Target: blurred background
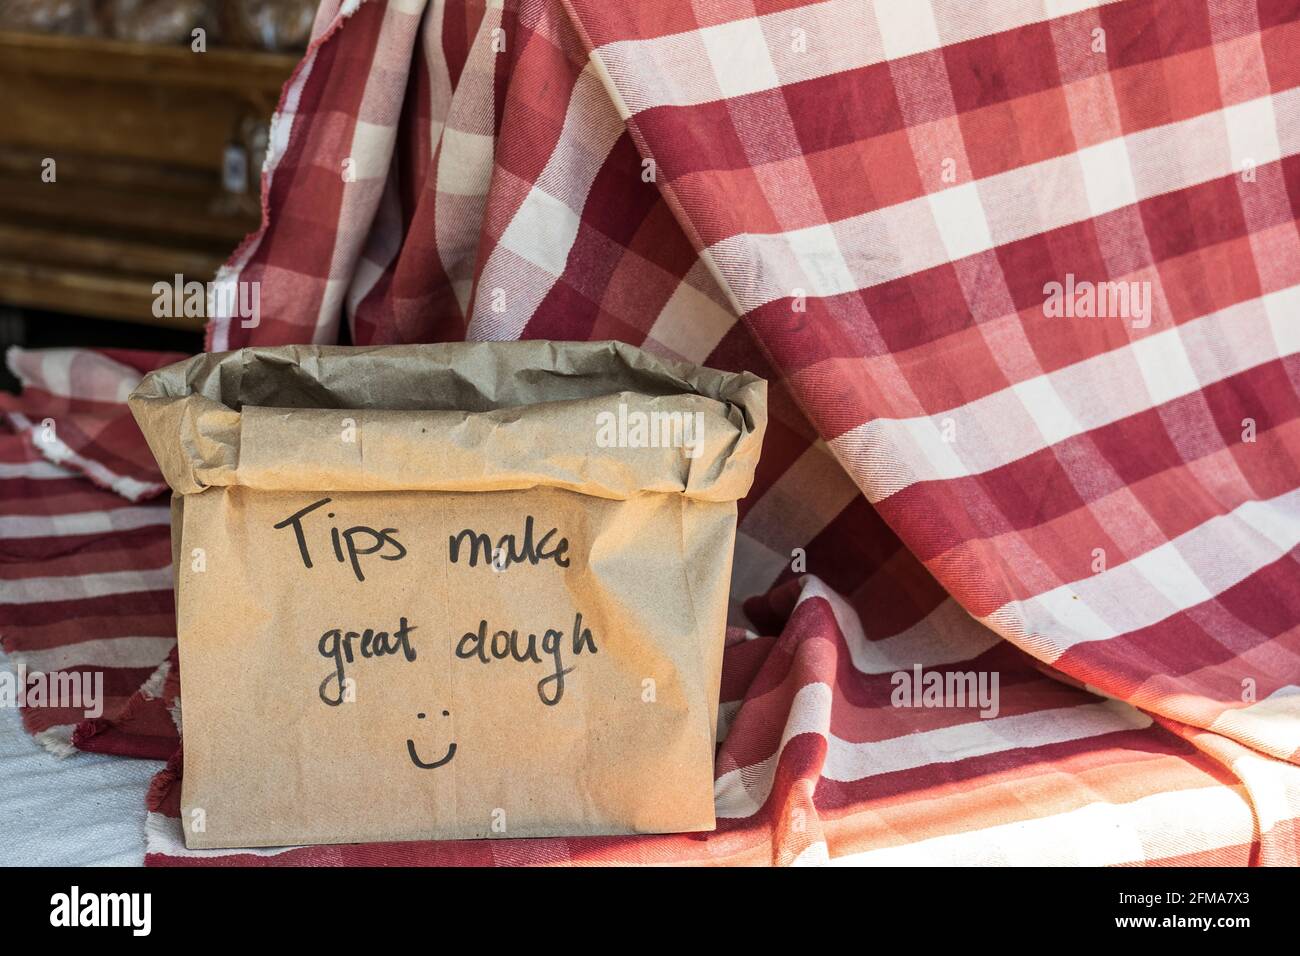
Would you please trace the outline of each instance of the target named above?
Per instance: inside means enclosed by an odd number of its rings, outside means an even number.
[[[178,276],[205,283],[260,218],[260,175],[272,115],[282,87],[308,44],[316,0],[0,0],[0,233],[0,347],[105,346],[193,352],[202,349],[202,316],[155,316],[153,285]],[[15,389],[16,381],[0,366],[0,388]]]

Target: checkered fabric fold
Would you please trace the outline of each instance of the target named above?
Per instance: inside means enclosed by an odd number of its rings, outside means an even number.
[[[264,321],[257,329],[219,318],[210,328],[213,347],[337,338],[344,316],[357,343],[472,337],[620,338],[699,362],[756,366],[782,383],[765,481],[747,512],[742,595],[786,575],[791,548],[807,546],[809,569],[854,594],[871,565],[820,541],[846,516],[888,527],[964,611],[1041,660],[1109,695],[1294,763],[1300,750],[1300,587],[1295,550],[1300,541],[1300,357],[1300,21],[1296,0],[948,2],[745,2],[638,4],[526,1],[503,5],[366,4],[330,22],[288,89],[268,178],[270,222],[237,256],[227,281],[262,281]],[[1053,316],[1051,284],[1076,290]]]
[[[280,101],[264,183],[266,221],[222,270],[220,284],[261,283],[261,321],[220,314],[208,326],[211,349],[305,341],[371,343],[500,338],[621,339],[665,355],[763,374],[772,381],[771,423],[754,490],[741,506],[717,783],[719,833],[689,837],[301,849],[217,857],[238,862],[797,862],[835,858],[887,862],[1297,863],[1300,852],[1300,146],[1300,0],[826,0],[404,2],[324,2],[314,42]],[[895,706],[896,674],[914,670],[1000,674],[1000,713]],[[153,862],[204,862],[180,843],[175,761],[150,795]]]
[[[83,707],[27,706],[22,711],[25,726],[52,751],[66,756],[74,748],[165,760],[176,748],[176,729],[161,698],[152,719],[144,700],[159,698],[157,671],[175,645],[175,620],[171,586],[170,511],[165,501],[149,501],[166,490],[149,450],[124,403],[143,373],[182,358],[179,354],[69,349],[30,351],[13,348],[5,359],[24,387],[20,399],[0,391],[0,640],[14,672],[30,675],[103,675],[103,714],[86,720]]]

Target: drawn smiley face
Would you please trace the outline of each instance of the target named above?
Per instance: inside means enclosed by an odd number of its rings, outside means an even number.
[[[422,760],[417,751],[416,745],[413,739],[408,738],[407,743],[408,754],[414,765],[422,769],[435,769],[445,765],[451,761],[456,752],[457,746],[454,741],[450,744],[442,757],[432,762]],[[417,718],[421,720],[426,719],[426,713],[418,713]],[[450,717],[449,711],[443,710],[442,717]]]

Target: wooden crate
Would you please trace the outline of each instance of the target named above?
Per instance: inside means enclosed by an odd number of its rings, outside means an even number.
[[[228,148],[246,150],[264,130],[297,56],[216,48],[198,54],[190,49],[89,38],[0,32],[0,193],[0,304],[197,329],[203,319],[154,317],[152,286],[179,273],[188,280],[207,281],[243,236],[258,225],[257,169],[250,169],[244,192],[229,189]],[[41,181],[47,158],[55,161],[55,182]]]

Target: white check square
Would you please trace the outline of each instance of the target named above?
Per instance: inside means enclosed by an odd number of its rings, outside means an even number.
[[[806,278],[811,287],[808,291],[818,297],[836,295],[856,289],[856,283],[840,250],[836,233],[830,225],[824,224],[786,233],[786,238],[800,271]]]
[[[580,222],[578,215],[566,205],[540,189],[533,187],[502,236],[501,245],[555,277],[562,275],[570,251],[578,233]]]
[[[493,136],[467,132],[448,127],[443,132],[438,168],[437,187],[440,192],[465,196],[481,196],[487,193],[493,166],[495,140]]]
[[[1271,97],[1267,96],[1224,108],[1223,114],[1231,156],[1231,167],[1234,173],[1242,173],[1247,162],[1256,167],[1277,161],[1283,155],[1278,137],[1277,122]]]
[[[763,90],[775,89],[781,85],[770,55],[766,36],[758,19],[750,18],[700,29],[699,34],[711,62],[714,74],[723,97],[731,98]]]
[[[1152,588],[1164,597],[1176,608],[1191,608],[1212,599],[1213,595],[1184,559],[1174,544],[1170,543],[1154,549],[1132,560],[1130,564]]]
[[[1097,614],[1089,600],[1090,592],[1098,590],[1085,581],[1069,586],[1063,586],[1021,602],[1021,607],[1029,634],[1050,635],[1051,642],[1063,650],[1080,643],[1114,638],[1120,631]]]
[[[928,202],[950,261],[956,261],[978,253],[990,250],[994,245],[978,189],[975,183],[969,182],[928,195]]]
[[[1012,389],[1044,438],[1045,444],[1049,446],[1057,444],[1082,432],[1082,426],[1065,404],[1047,375],[1013,384]]]
[[[1137,203],[1137,194],[1132,168],[1123,137],[1102,142],[1080,150],[1077,155],[1082,168],[1084,183],[1092,215],[1099,216]]]
[[[939,48],[941,44],[937,26],[929,0],[872,0],[886,59],[897,59]]]
[[[1284,357],[1300,352],[1300,285],[1267,294],[1263,297],[1263,301],[1271,330],[1278,349],[1278,357]]]
[[[1176,328],[1134,341],[1130,348],[1140,370],[1153,406],[1158,406],[1196,391],[1200,388],[1200,383],[1187,355]]]

